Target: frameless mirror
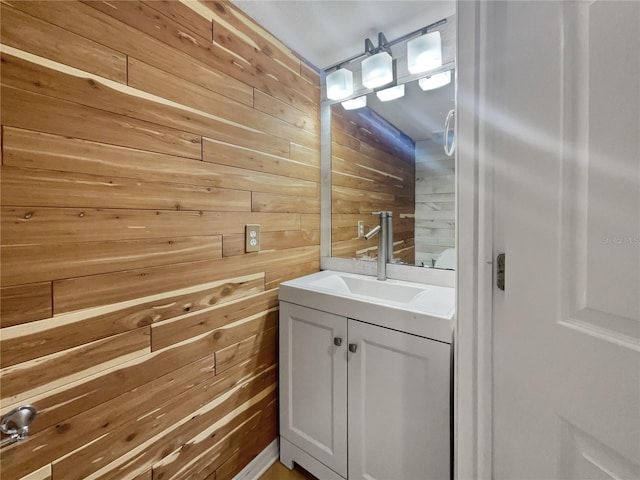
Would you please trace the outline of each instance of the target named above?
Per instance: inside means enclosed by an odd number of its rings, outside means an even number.
[[[428,80],[419,81],[426,76],[406,75],[404,82],[397,81],[404,89],[404,96],[390,101],[382,101],[375,92],[366,93],[366,106],[351,110],[345,109],[341,102],[330,105],[331,157],[331,257],[373,261],[377,256],[377,238],[366,240],[363,236],[378,224],[378,218],[372,212],[393,211],[393,224],[394,264],[428,268],[455,270],[455,156],[446,154],[443,144],[446,136],[451,139],[445,132],[445,122],[450,111],[455,110],[455,25],[452,17],[448,17],[446,25],[441,30],[443,41],[443,67],[436,72],[441,74],[439,79],[434,75]]]

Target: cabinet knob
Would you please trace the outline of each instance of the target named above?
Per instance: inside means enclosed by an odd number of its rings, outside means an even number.
[[[341,346],[342,342],[342,338],[338,337],[334,337],[333,342],[335,346]]]
[[[357,344],[353,343],[351,343],[348,348],[351,353],[356,353],[357,349]]]

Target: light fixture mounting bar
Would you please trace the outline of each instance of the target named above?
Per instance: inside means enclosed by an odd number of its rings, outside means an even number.
[[[404,42],[418,35],[422,35],[435,28],[447,23],[447,19],[445,18],[409,33],[388,42],[382,32],[378,32],[378,48],[374,47],[373,42],[367,38],[365,40],[365,51],[343,60],[324,69],[325,73],[329,73],[343,66],[368,55],[377,53],[384,50],[388,51],[392,47],[397,44]]]

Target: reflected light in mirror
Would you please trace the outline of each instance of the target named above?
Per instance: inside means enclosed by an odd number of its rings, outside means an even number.
[[[403,97],[405,93],[405,85],[403,84],[376,92],[376,95],[380,101],[385,102],[397,99]]]
[[[353,110],[365,107],[367,104],[367,99],[366,95],[364,95],[347,101],[341,102],[341,104],[345,110]]]
[[[425,91],[436,89],[446,85],[451,82],[451,70],[424,78],[419,80],[419,85],[422,90]]]

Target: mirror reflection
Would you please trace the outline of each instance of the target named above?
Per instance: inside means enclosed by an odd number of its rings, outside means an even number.
[[[444,146],[445,122],[450,111],[454,109],[455,96],[454,83],[455,71],[449,71],[450,81],[442,86],[446,79],[432,77],[426,82],[413,81],[404,85],[404,97],[382,102],[374,92],[366,95],[366,106],[348,110],[339,102],[331,106],[332,172],[332,257],[372,260],[377,258],[378,238],[365,239],[365,235],[380,222],[374,212],[393,211],[393,262],[431,268],[455,269],[455,157],[446,155]],[[449,134],[446,140],[453,141]]]

